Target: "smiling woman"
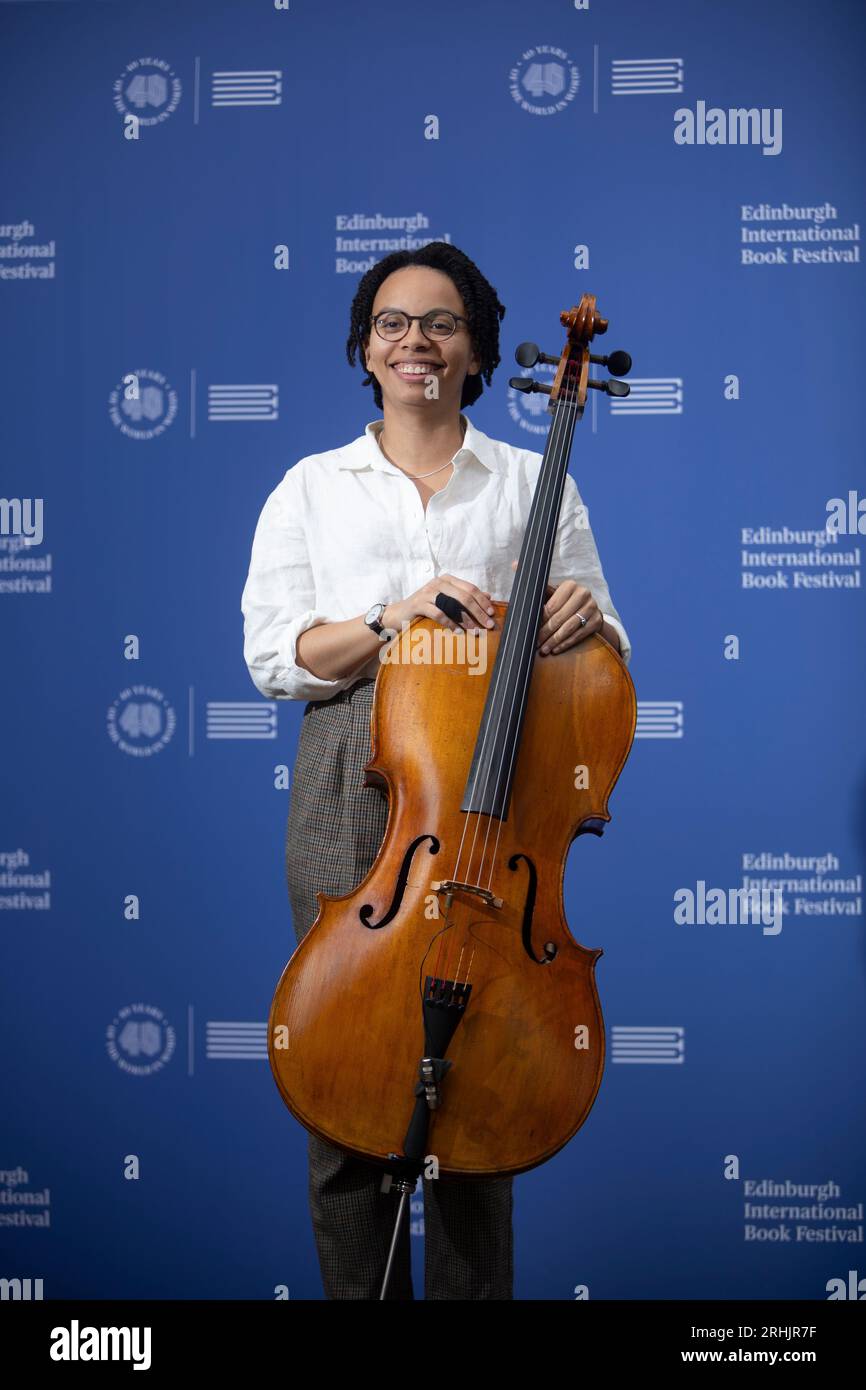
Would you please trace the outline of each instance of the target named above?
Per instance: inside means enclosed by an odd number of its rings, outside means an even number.
[[[366,782],[374,682],[396,634],[419,615],[485,647],[487,630],[497,628],[493,599],[508,600],[541,464],[541,454],[488,437],[463,412],[479,398],[499,362],[499,326],[505,311],[494,289],[466,254],[448,243],[436,242],[389,256],[362,276],[352,306],[347,355],[351,366],[359,356],[383,419],[370,420],[354,442],[300,459],[268,497],[258,522],[242,604],[245,622],[244,654],[253,682],[266,697],[305,699],[286,833],[286,872],[296,938],[300,944],[320,913],[319,895],[349,894],[369,872],[383,841],[388,815],[386,794]],[[512,1299],[512,1179],[425,1180],[425,1297],[429,1299]],[[311,1212],[326,1296],[337,1300],[379,1297],[395,1213],[392,1199],[380,1192],[381,1170],[309,1134]],[[629,641],[610,596],[576,482],[567,474],[548,592],[537,634],[538,648],[556,653],[598,632],[629,660]],[[408,1204],[397,1244],[387,1297],[412,1299]],[[449,660],[433,642],[429,664]],[[369,1000],[367,1024],[374,1028],[376,1000]]]
[[[440,474],[436,486],[418,487],[425,506],[431,495],[445,487],[451,477],[451,460],[463,437],[457,437],[459,408],[475,398],[471,382],[467,393],[466,380],[477,376],[483,364],[472,335],[472,321],[454,279],[434,265],[413,264],[396,269],[379,282],[368,315],[360,289],[356,301],[361,312],[355,331],[369,376],[375,382],[374,397],[383,408],[385,423],[378,444],[387,458],[416,481]],[[421,413],[404,409],[410,401],[418,405]],[[400,385],[399,393],[393,390],[395,376]]]

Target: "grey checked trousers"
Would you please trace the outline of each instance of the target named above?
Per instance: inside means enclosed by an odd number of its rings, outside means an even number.
[[[381,845],[387,820],[388,800],[378,788],[363,787],[363,766],[371,758],[370,721],[374,683],[364,679],[326,701],[308,703],[304,711],[291,791],[286,840],[287,883],[296,938],[299,944],[318,915],[317,891],[335,895],[349,892],[366,875]],[[328,1299],[378,1299],[398,1207],[398,1197],[380,1192],[382,1170],[308,1135],[310,1208],[325,1294]],[[423,1181],[425,1238],[425,1299],[504,1300],[513,1299],[512,1179]],[[390,1278],[389,1299],[413,1299],[408,1202]]]

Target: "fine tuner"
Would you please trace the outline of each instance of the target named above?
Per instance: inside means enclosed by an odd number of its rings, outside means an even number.
[[[541,361],[559,367],[562,359],[543,353],[534,342],[522,342],[515,351],[515,359],[522,367],[531,368]],[[629,354],[621,349],[605,356],[587,355],[588,362],[607,367],[615,378],[627,375],[633,364]],[[587,378],[584,386],[604,391],[611,396],[624,397],[631,393],[628,383],[616,380],[596,380]],[[531,378],[515,377],[508,382],[511,387],[527,393],[536,392],[551,393],[554,387],[537,382]],[[595,331],[605,331],[599,327]]]

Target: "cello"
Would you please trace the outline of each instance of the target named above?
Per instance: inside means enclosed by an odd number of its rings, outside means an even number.
[[[609,819],[607,802],[632,746],[636,721],[635,689],[622,657],[597,634],[548,658],[537,656],[536,636],[545,599],[575,424],[581,419],[590,387],[621,397],[630,390],[622,380],[590,380],[590,363],[602,363],[618,378],[632,367],[627,352],[593,357],[589,343],[609,327],[589,294],[578,305],[559,315],[567,339],[558,359],[524,343],[516,351],[520,365],[556,364],[551,387],[530,378],[511,378],[517,390],[548,392],[552,418],[509,601],[493,601],[497,626],[478,634],[488,649],[483,673],[458,650],[453,659],[420,666],[411,654],[420,630],[431,644],[444,630],[433,618],[416,617],[393,640],[377,674],[371,716],[371,752],[363,784],[380,786],[390,799],[386,831],[372,867],[354,890],[336,897],[318,893],[319,916],[285,967],[273,997],[268,1026],[269,1060],[281,1097],[302,1125],[325,1141],[382,1167],[385,1183],[401,1193],[401,1210],[421,1171],[446,1180],[512,1176],[556,1155],[585,1121],[601,1084],[606,1041],[594,970],[602,951],[578,944],[564,917],[563,876],[570,843],[581,833],[601,834]]]

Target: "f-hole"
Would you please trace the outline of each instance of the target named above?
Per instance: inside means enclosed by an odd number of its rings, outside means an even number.
[[[370,919],[375,909],[373,904],[364,904],[359,911],[359,916],[363,926],[375,931],[389,924],[400,909],[412,861],[416,851],[425,840],[430,840],[429,853],[432,855],[438,853],[440,846],[437,836],[430,834],[425,834],[416,838],[409,846],[405,852],[400,870],[397,877],[394,893],[390,906],[380,921],[373,923]]]
[[[523,914],[522,931],[522,943],[527,954],[533,962],[542,965],[549,964],[558,952],[554,943],[545,943],[543,955],[539,957],[535,952],[532,941],[533,920],[537,886],[537,876],[534,864],[528,856],[520,852],[512,855],[508,861],[508,868],[514,871],[521,860],[526,863],[528,871],[528,881]]]

